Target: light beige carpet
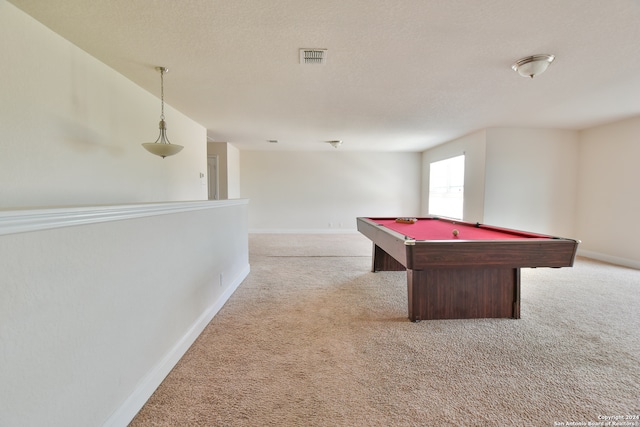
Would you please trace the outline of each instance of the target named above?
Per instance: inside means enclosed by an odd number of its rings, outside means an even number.
[[[250,235],[251,273],[131,423],[132,427],[149,426],[551,426],[602,421],[601,416],[640,415],[640,271],[579,258],[573,268],[522,270],[522,319],[441,320],[412,323],[407,320],[405,272],[370,272],[371,242],[359,234],[347,235]]]

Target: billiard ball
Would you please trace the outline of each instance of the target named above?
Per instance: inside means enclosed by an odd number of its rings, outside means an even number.
[[[453,236],[458,236],[459,232],[457,229],[454,229],[452,232]]]

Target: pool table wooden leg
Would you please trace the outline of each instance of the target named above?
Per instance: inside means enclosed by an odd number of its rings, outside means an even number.
[[[432,319],[504,318],[520,318],[520,268],[475,267],[473,268],[437,268],[426,270],[419,270],[407,269],[408,309],[408,317],[413,322]]]
[[[375,244],[373,245],[372,268],[371,272],[382,271],[404,271],[405,267],[398,261],[381,248]]]
[[[514,281],[514,291],[513,314],[512,318],[516,319],[521,319],[520,312],[521,291],[520,272],[520,268],[515,268],[514,271],[515,276]]]

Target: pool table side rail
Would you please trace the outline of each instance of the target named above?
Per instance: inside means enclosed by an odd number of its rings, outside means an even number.
[[[397,270],[401,269],[393,265],[393,262],[385,260],[384,254],[376,249],[378,247],[398,262],[405,268],[409,268],[407,265],[407,246],[405,243],[406,237],[402,234],[381,226],[366,218],[358,218],[357,219],[357,230],[374,242],[372,271]],[[375,264],[380,261],[380,265]]]
[[[374,242],[374,259],[377,246],[408,269],[463,267],[487,266],[520,268],[525,267],[569,267],[573,265],[579,241],[551,236],[543,238],[528,238],[504,240],[412,240],[401,234],[382,226],[367,218],[357,218],[357,225],[360,232]],[[507,230],[507,232],[519,232],[516,230]],[[492,229],[500,230],[497,226]]]
[[[444,242],[417,242],[412,246],[408,246],[407,259],[412,260],[407,264],[407,268],[417,269],[443,267],[476,267],[485,266],[523,268],[548,267],[571,267],[574,261],[577,247],[576,241],[550,239],[545,241],[462,241],[450,243]]]

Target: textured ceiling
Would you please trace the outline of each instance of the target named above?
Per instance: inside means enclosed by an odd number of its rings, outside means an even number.
[[[171,69],[165,78],[165,101],[206,127],[210,140],[234,143],[239,149],[290,150],[334,150],[323,141],[343,139],[341,150],[419,151],[483,128],[505,126],[580,129],[640,114],[640,0],[155,0],[9,0],[25,12],[158,97],[160,77],[153,67],[161,65]],[[557,55],[547,72],[532,80],[518,76],[510,67],[520,57],[543,53]],[[300,65],[299,48],[328,48],[327,65]]]

